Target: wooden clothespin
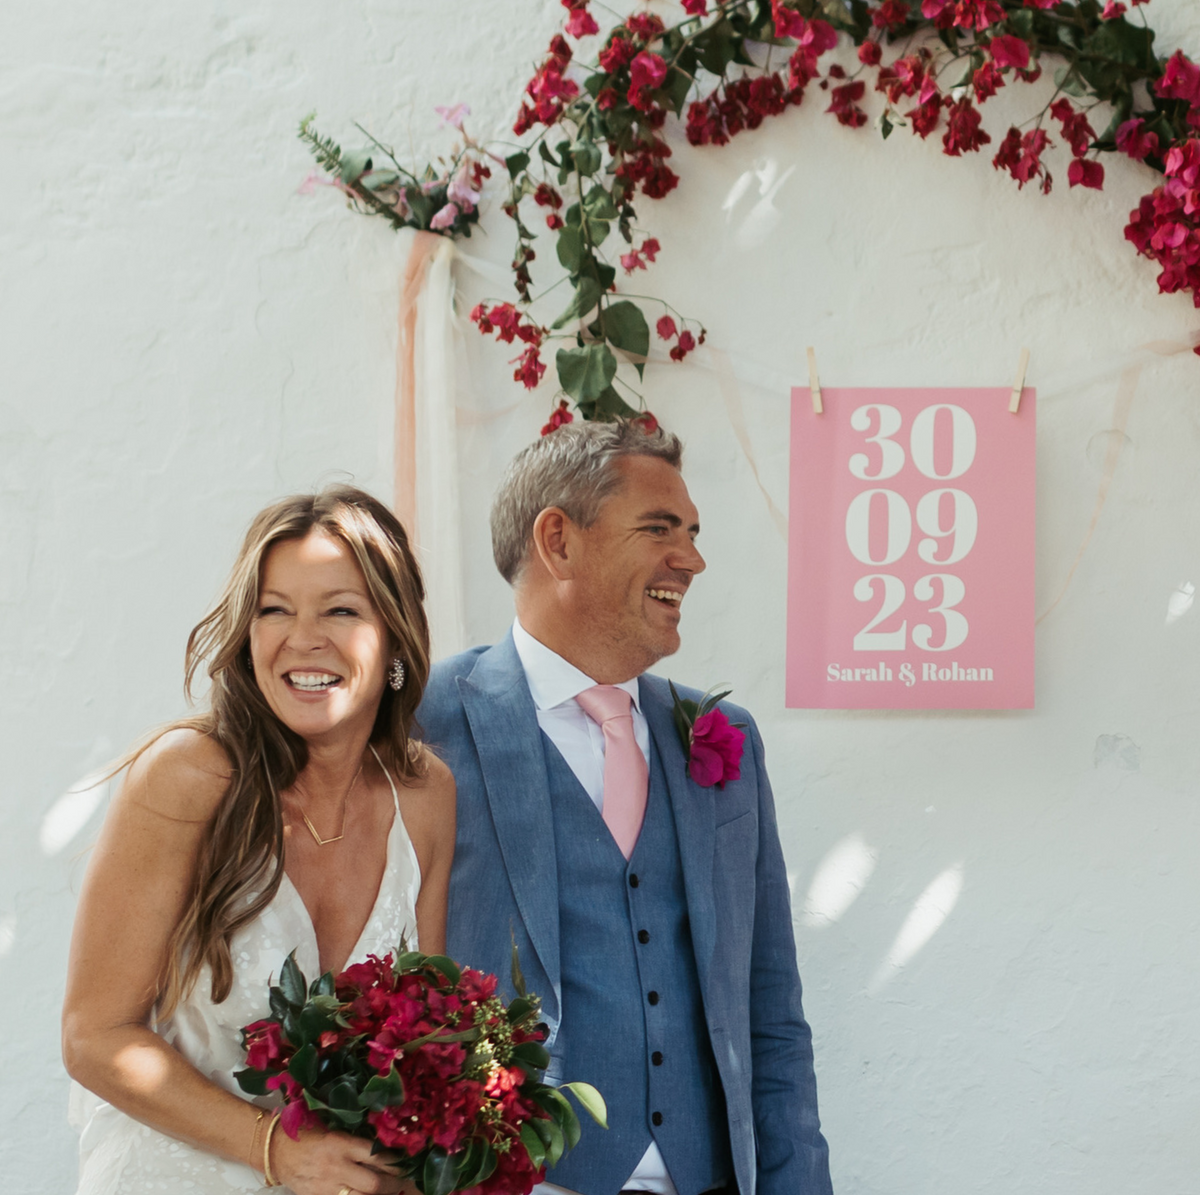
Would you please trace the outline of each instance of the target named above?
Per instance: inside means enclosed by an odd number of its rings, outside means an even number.
[[[814,414],[823,414],[822,396],[816,364],[815,351],[814,347],[807,347],[807,358],[813,410]]]
[[[1015,381],[1010,396],[1009,413],[1018,413],[1030,354],[1029,348],[1022,348],[1020,355],[1018,369]]]

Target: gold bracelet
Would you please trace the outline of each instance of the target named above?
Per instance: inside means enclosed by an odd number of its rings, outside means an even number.
[[[273,1175],[270,1160],[270,1150],[272,1137],[280,1122],[280,1111],[276,1110],[271,1118],[266,1130],[263,1149],[263,1166],[265,1185],[269,1187],[276,1187],[282,1185]]]
[[[255,1162],[258,1139],[262,1121],[267,1114],[265,1110],[259,1110],[254,1125],[250,1147],[248,1153],[248,1163],[253,1167]]]

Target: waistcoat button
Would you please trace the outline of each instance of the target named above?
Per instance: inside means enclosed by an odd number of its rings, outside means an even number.
[[[652,1054],[651,1059],[654,1066],[661,1066],[663,1062],[663,1054],[659,1051],[654,1051]]]
[[[660,1111],[653,1112],[651,1117],[652,1123],[656,1126],[661,1126],[663,1122],[663,1116]]]
[[[631,874],[629,878],[629,884],[631,888],[637,888],[639,885],[639,877],[635,874]]]
[[[650,936],[648,931],[644,929],[638,931],[637,936],[639,943],[646,944],[650,941]]]
[[[659,1003],[659,994],[656,990],[651,990],[647,997],[649,1004],[656,1005]]]

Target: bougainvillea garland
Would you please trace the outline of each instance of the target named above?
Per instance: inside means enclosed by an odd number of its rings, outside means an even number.
[[[521,346],[513,377],[533,389],[547,369],[541,358],[549,340],[562,339],[555,361],[560,385],[586,419],[634,416],[642,402],[621,362],[641,376],[651,343],[649,309],[657,336],[677,362],[704,341],[704,328],[656,299],[620,295],[617,285],[653,263],[662,246],[638,225],[637,201],[663,197],[680,184],[664,128],[679,120],[692,146],[717,146],[800,103],[815,87],[838,122],[857,129],[869,121],[863,105],[869,88],[882,96],[881,133],[905,126],[924,139],[940,131],[943,153],[957,157],[991,146],[992,167],[1046,194],[1054,183],[1044,157],[1057,138],[1070,150],[1067,184],[1101,190],[1106,175],[1100,156],[1114,152],[1144,163],[1165,176],[1132,214],[1124,235],[1159,266],[1162,292],[1190,291],[1200,307],[1200,68],[1180,51],[1163,60],[1135,0],[929,0],[680,0],[682,18],[669,26],[656,14],[637,12],[602,35],[593,63],[580,64],[572,42],[600,33],[587,0],[562,0],[568,17],[525,89],[514,132],[533,139],[504,159],[511,185],[503,208],[518,232],[513,267],[517,301],[479,304],[470,315],[482,332]],[[1022,127],[1012,126],[996,141],[983,126],[980,108],[1006,86],[1039,79],[1052,68],[1055,93]],[[552,233],[558,262],[570,283],[570,299],[549,325],[531,313],[550,302],[533,291],[534,241]],[[843,35],[857,46],[857,68],[821,62]],[[343,186],[372,188],[369,166],[356,177],[342,168]],[[546,426],[550,430],[571,415],[560,401]]]

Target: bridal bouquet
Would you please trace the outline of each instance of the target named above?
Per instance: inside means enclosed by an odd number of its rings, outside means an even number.
[[[255,1096],[278,1090],[284,1099],[279,1124],[294,1139],[305,1125],[318,1124],[368,1138],[403,1157],[399,1171],[427,1195],[469,1190],[475,1195],[525,1195],[581,1136],[579,1118],[561,1090],[540,1081],[548,1060],[538,998],[526,993],[514,947],[512,980],[519,996],[506,1006],[496,994],[497,977],[458,966],[449,959],[404,949],[395,954],[353,965],[336,977],[327,972],[309,986],[292,955],[283,965],[279,985],[269,988],[271,1016],[243,1027],[248,1067],[235,1075],[242,1089]],[[605,1101],[590,1084],[564,1084],[600,1126],[605,1127]]]

